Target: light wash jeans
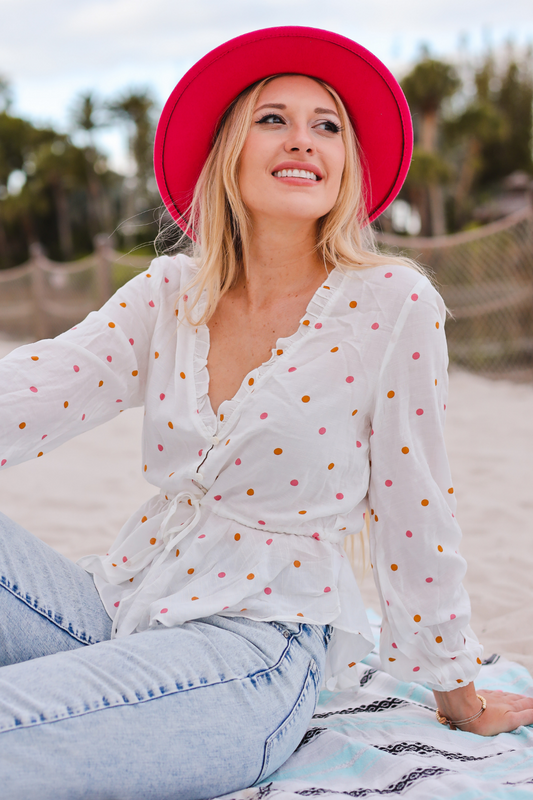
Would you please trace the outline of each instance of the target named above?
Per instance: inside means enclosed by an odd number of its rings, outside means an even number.
[[[200,800],[246,788],[266,778],[290,756],[301,740],[314,712],[322,677],[331,627],[279,622],[256,622],[245,618],[213,616],[168,629],[163,627],[110,641],[111,624],[89,575],[0,513],[0,795],[3,800],[171,800]]]

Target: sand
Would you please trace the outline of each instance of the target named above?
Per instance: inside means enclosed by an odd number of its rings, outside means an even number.
[[[533,674],[533,385],[491,380],[463,372],[451,372],[446,434],[448,450],[459,507],[458,516],[463,532],[462,552],[469,564],[465,584],[472,601],[472,626],[485,647],[485,655],[497,653],[523,664]],[[143,409],[132,409],[104,425],[73,440],[45,457],[12,468],[0,473],[0,510],[73,560],[87,553],[104,553],[125,520],[145,500],[158,492],[142,478],[140,442]],[[379,603],[370,572],[361,585],[366,604],[379,612]],[[0,341],[0,357],[6,354],[15,344]]]

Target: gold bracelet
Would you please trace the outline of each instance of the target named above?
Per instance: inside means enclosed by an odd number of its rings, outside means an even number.
[[[468,718],[461,720],[451,720],[446,717],[437,709],[436,712],[436,717],[438,722],[444,725],[448,725],[451,730],[455,730],[458,726],[473,722],[481,717],[486,708],[486,699],[477,693],[477,698],[481,701],[482,705],[480,711]]]

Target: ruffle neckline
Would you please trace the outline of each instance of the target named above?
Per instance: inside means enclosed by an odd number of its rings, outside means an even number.
[[[235,411],[246,397],[254,393],[263,379],[276,363],[282,359],[287,360],[295,345],[305,337],[318,333],[322,326],[321,320],[329,315],[332,301],[347,275],[336,266],[313,295],[300,322],[296,331],[288,337],[280,337],[271,352],[271,357],[246,375],[235,395],[221,404],[216,415],[213,410],[208,393],[209,385],[209,375],[207,364],[210,345],[210,334],[208,326],[204,324],[195,328],[193,352],[193,368],[196,396],[196,410],[200,421],[211,434],[217,433],[228,424]],[[202,313],[205,301],[202,296],[198,304],[199,313]]]

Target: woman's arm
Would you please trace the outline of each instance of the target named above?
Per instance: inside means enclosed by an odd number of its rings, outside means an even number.
[[[517,694],[498,691],[488,691],[484,690],[481,695],[486,701],[486,708],[479,718],[472,722],[457,726],[462,730],[487,736],[495,735],[499,733],[512,731],[522,725],[533,725],[533,698]],[[481,702],[478,697],[473,682],[466,686],[447,692],[434,691],[437,706],[441,714],[451,721],[459,721],[478,714],[481,708]]]

